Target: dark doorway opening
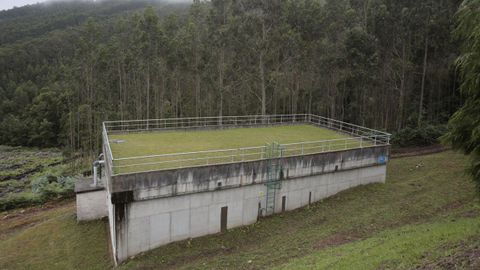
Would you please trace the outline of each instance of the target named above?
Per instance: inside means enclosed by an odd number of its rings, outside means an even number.
[[[228,206],[226,206],[221,208],[221,232],[226,232],[227,228],[227,222],[228,210]]]
[[[282,212],[285,212],[286,206],[286,196],[282,196]]]

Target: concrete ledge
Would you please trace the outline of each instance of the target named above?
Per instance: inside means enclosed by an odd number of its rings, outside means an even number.
[[[106,189],[102,186],[93,186],[93,181],[94,180],[82,178],[84,179],[78,179],[76,180],[74,189],[75,193],[82,193],[95,191],[99,190],[103,190]]]
[[[108,216],[107,199],[107,193],[104,187],[100,186],[92,186],[92,181],[87,179],[78,179],[75,184],[76,199],[77,221],[85,221],[99,219]]]
[[[252,161],[177,169],[136,173],[112,176],[108,182],[110,193],[133,191],[135,200],[159,197],[165,197],[237,187],[261,183],[265,182],[267,178],[267,167],[268,163],[265,159],[257,161]],[[291,179],[359,168],[385,164],[388,160],[389,152],[389,146],[378,146],[364,148],[344,150],[299,156],[280,158],[279,162],[282,168],[283,179]]]

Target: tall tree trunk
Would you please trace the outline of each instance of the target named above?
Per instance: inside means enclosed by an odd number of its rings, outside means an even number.
[[[261,101],[261,113],[262,115],[266,115],[266,94],[265,81],[264,74],[263,51],[260,52],[259,60],[259,64],[260,80]]]
[[[147,66],[146,83],[146,119],[151,119],[149,118],[150,114],[150,64],[148,61]],[[148,120],[147,122],[147,131],[148,129]]]
[[[397,118],[397,131],[400,130],[403,126],[404,105],[405,97],[405,83],[406,63],[406,51],[405,40],[403,40],[402,49],[402,61],[401,70],[400,87],[399,108],[399,112]]]
[[[200,75],[198,69],[195,75],[195,88],[196,112],[196,117],[199,117],[201,114],[201,103],[200,90],[201,92],[200,83]]]
[[[423,68],[422,75],[421,90],[420,94],[419,111],[418,120],[417,125],[420,126],[422,120],[424,96],[425,83],[427,67],[428,53],[428,33],[427,33],[425,38],[424,51]]]
[[[315,86],[315,79],[314,72],[312,72],[311,75],[311,86],[309,90],[309,97],[307,111],[308,114],[312,114],[312,104],[313,94],[313,90]]]
[[[220,126],[222,124],[223,108],[223,102],[224,82],[224,50],[223,46],[220,50],[220,54],[218,66],[219,77],[218,78],[218,87],[220,96],[219,109],[219,115],[220,119],[219,122]]]
[[[201,111],[200,90],[201,92],[200,85],[200,79],[199,60],[199,56],[198,47],[200,43],[198,32],[198,28],[195,32],[195,42],[194,49],[195,69],[195,113],[197,118],[201,115]]]
[[[117,68],[119,79],[119,107],[121,120],[125,119],[124,118],[123,111],[124,110],[123,105],[122,92],[123,94],[122,87],[122,75],[120,65],[120,60],[117,64]]]
[[[261,99],[261,113],[262,115],[266,115],[266,88],[265,84],[264,55],[264,51],[263,47],[260,51],[259,62],[260,81]],[[266,37],[266,33],[265,24],[266,23],[262,22],[262,44],[265,45]]]

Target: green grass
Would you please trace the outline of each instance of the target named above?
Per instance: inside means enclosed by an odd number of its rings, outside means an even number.
[[[35,171],[35,173],[41,172],[47,165],[61,162],[64,159],[61,152],[57,149],[42,149],[42,150],[34,148],[18,147],[12,147],[0,145],[0,181],[5,181],[25,175],[32,174],[29,172]]]
[[[332,269],[410,269],[427,265],[442,266],[445,261],[470,269],[474,268],[468,258],[472,258],[480,263],[478,256],[464,256],[480,246],[480,204],[473,184],[464,173],[467,158],[451,151],[432,155],[393,159],[388,166],[387,182],[354,188],[305,208],[263,219],[255,224],[230,230],[226,233],[172,243],[135,257],[121,265],[118,269],[261,269],[280,268],[295,269],[299,268]],[[17,226],[0,216],[0,269],[103,269],[111,266],[107,249],[106,223],[102,221],[76,224],[71,208],[54,213],[40,220],[35,215],[35,224],[12,230]]]
[[[14,217],[5,221],[0,232],[0,269],[109,269],[112,265],[108,252],[107,240],[107,233],[104,221],[77,223],[74,213],[74,203],[51,210],[40,211],[32,216],[27,215],[23,219],[20,211],[15,213],[21,217]]]
[[[286,126],[246,128],[239,128],[216,130],[183,131],[150,132],[123,134],[110,134],[111,147],[114,158],[136,157],[141,156],[225,149],[236,149],[226,152],[205,154],[201,153],[179,156],[116,161],[113,165],[117,165],[116,173],[125,173],[138,171],[202,165],[260,159],[263,154],[262,149],[255,149],[243,151],[236,150],[239,148],[264,146],[268,143],[277,142],[281,144],[349,138],[346,135],[330,130],[309,125],[292,125]],[[346,146],[344,141],[337,142],[309,144],[302,150],[301,146],[291,147],[284,149],[284,155],[294,155],[317,152],[321,150],[332,150],[357,147],[361,144],[356,140],[350,140]],[[156,163],[129,167],[117,167],[120,166],[144,163]],[[112,142],[112,140],[125,140],[119,143]],[[191,159],[186,161],[179,161],[179,159]],[[364,145],[369,144],[365,141]]]
[[[439,154],[392,160],[389,165],[387,183],[364,186],[352,189],[307,208],[282,215],[277,215],[250,226],[232,230],[224,235],[210,236],[172,244],[157,249],[127,263],[124,269],[137,269],[153,267],[192,268],[210,269],[227,268],[244,269],[269,268],[282,265],[295,258],[317,253],[319,249],[328,249],[340,244],[371,238],[387,230],[417,225],[448,221],[475,213],[474,218],[478,219],[480,207],[474,192],[474,186],[463,173],[466,160],[462,155],[446,152]],[[436,242],[440,238],[431,238],[432,242],[439,246],[446,241],[458,241],[457,235],[450,239],[446,233],[446,239]],[[407,260],[406,265],[415,266],[414,260]],[[379,254],[378,250],[371,254],[372,258]],[[381,263],[388,264],[388,259],[383,258]],[[469,233],[465,232],[464,237],[468,237]],[[369,258],[359,258],[364,261]]]
[[[424,254],[437,252],[429,256],[441,256],[442,254],[437,249],[443,245],[453,242],[459,242],[465,239],[480,235],[480,218],[472,219],[461,218],[461,219],[446,220],[418,225],[409,225],[401,227],[397,229],[387,230],[367,239],[320,251],[308,256],[304,258],[293,260],[279,269],[388,269],[392,268],[403,269],[409,269],[416,264],[416,262],[423,258]]]

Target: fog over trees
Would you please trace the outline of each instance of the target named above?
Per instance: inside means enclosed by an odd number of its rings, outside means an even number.
[[[459,51],[459,41],[450,34],[456,25],[455,16],[461,0],[279,0],[269,1],[247,0],[214,0],[206,2],[178,3],[154,1],[59,2],[48,5],[36,5],[0,12],[0,144],[39,146],[62,146],[71,152],[78,151],[91,156],[100,150],[101,122],[105,120],[228,115],[312,113],[392,132],[431,125],[445,124],[450,116],[462,105],[463,99],[459,91],[460,76],[455,64]]]

